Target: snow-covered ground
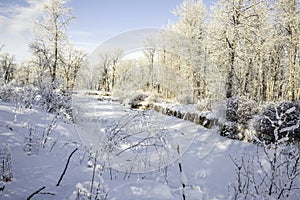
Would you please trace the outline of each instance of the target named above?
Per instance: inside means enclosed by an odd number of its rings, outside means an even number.
[[[73,96],[75,124],[60,117],[46,113],[37,108],[30,109],[18,108],[13,104],[0,102],[0,149],[8,148],[11,154],[13,178],[8,182],[2,182],[0,187],[5,186],[0,193],[0,199],[26,199],[37,190],[42,189],[39,193],[33,195],[31,199],[76,199],[79,191],[89,193],[92,180],[101,184],[102,194],[107,192],[107,199],[182,199],[183,190],[187,199],[228,199],[228,186],[235,181],[235,167],[230,157],[239,158],[246,152],[250,154],[256,151],[256,146],[245,142],[227,139],[219,136],[216,129],[207,129],[196,124],[173,117],[160,114],[153,111],[139,111],[127,109],[118,103],[110,100],[98,101],[96,96],[80,93]],[[60,184],[56,186],[65,167],[69,156],[77,147],[78,149],[71,158],[66,172]],[[93,166],[93,154],[97,154],[98,165]],[[49,132],[46,143],[41,143],[42,137]],[[95,166],[100,174],[94,177],[93,172]],[[107,138],[108,133],[115,133],[114,137]],[[28,137],[32,139],[29,147]],[[184,172],[180,173],[179,164]],[[99,165],[106,168],[99,170]],[[109,144],[114,144],[112,148]]]

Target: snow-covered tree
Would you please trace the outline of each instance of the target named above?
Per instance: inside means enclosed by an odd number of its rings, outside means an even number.
[[[5,53],[0,55],[0,81],[6,84],[13,80],[14,76],[14,72],[16,71],[16,66],[17,66],[15,61],[15,57],[14,56],[9,54],[10,53]]]
[[[98,64],[94,70],[94,78],[97,82],[97,88],[95,89],[101,90],[105,90],[103,91],[110,92],[115,85],[117,81],[117,68],[121,58],[122,54],[122,50],[118,49],[116,49],[116,50],[104,52],[99,55],[99,60]]]
[[[131,59],[121,59],[118,64],[115,73],[115,83],[113,88],[113,95],[122,98],[126,99],[128,94],[133,91],[128,91],[128,87],[129,88],[132,90],[131,84],[135,81],[131,81],[130,78],[134,78],[134,76],[131,72],[136,66],[136,61],[135,61]],[[145,76],[143,72],[140,75],[143,80]],[[130,82],[130,85],[125,83]]]
[[[42,11],[43,12],[40,18],[37,20],[35,30],[35,39],[30,45],[34,55],[38,57],[44,69],[47,68],[52,84],[56,81],[57,77],[57,72],[59,68],[63,65],[63,60],[62,56],[64,53],[65,47],[68,43],[68,38],[66,32],[69,24],[74,17],[72,16],[71,9],[65,7],[65,0],[48,0],[43,3]]]
[[[98,77],[100,74],[98,86],[98,90],[99,90],[103,89],[104,91],[109,92],[111,88],[110,87],[110,67],[111,61],[109,57],[109,53],[107,51],[99,56],[99,60],[98,73],[97,71]]]
[[[17,78],[19,85],[26,85],[33,84],[35,81],[37,77],[37,73],[36,69],[34,65],[31,61],[32,60],[29,60],[22,62],[16,73]]]
[[[182,73],[186,79],[190,81],[194,91],[194,96],[204,98],[208,97],[207,70],[205,60],[205,55],[204,50],[203,41],[205,34],[205,28],[206,10],[201,0],[185,0],[182,4],[178,6],[173,12],[180,19],[174,24],[169,24],[169,29],[183,35],[188,42],[184,46],[184,50],[183,48],[182,41],[177,39],[175,40],[177,48],[178,53],[177,55],[177,59],[180,59],[180,73]],[[173,49],[170,51],[174,53]]]
[[[116,50],[111,52],[111,61],[112,59],[111,66],[111,71],[112,69],[111,76],[111,87],[113,88],[115,86],[116,80],[116,75],[117,67],[121,59],[121,57],[123,53],[124,52],[120,49],[118,49]]]
[[[153,88],[155,83],[154,82],[154,64],[156,56],[156,50],[157,52],[156,45],[156,41],[153,39],[148,38],[148,40],[146,42],[146,47],[143,51],[143,53],[146,58],[146,60],[149,66],[149,71],[148,84],[147,82],[148,87],[152,89]]]
[[[291,0],[287,1],[281,0],[277,0],[274,4],[274,21],[275,19],[274,25],[276,30],[277,36],[276,38],[278,43],[283,47],[284,51],[284,60],[282,61],[284,65],[289,66],[285,69],[285,73],[288,75],[287,79],[287,83],[288,81],[287,88],[285,93],[287,96],[288,100],[295,100],[300,98],[300,83],[299,79],[300,75],[300,29],[299,25],[300,21],[300,0]]]
[[[255,70],[253,66],[253,59],[258,59],[260,55],[255,55],[261,50],[261,46],[264,41],[261,37],[265,37],[264,35],[260,35],[262,27],[265,25],[263,16],[267,14],[262,7],[258,8],[264,1],[244,0],[220,0],[217,5],[212,10],[211,23],[210,21],[208,32],[208,41],[210,42],[208,47],[212,59],[218,67],[219,71],[223,74],[225,81],[225,96],[229,98],[235,95],[245,95],[244,93],[253,91],[248,91],[251,83],[250,79],[251,75],[259,70],[265,70],[263,69],[259,69]]]
[[[69,47],[66,52],[66,54],[64,58],[62,68],[63,72],[62,73],[65,80],[65,88],[68,90],[73,90],[75,83],[77,77],[80,69],[85,63],[86,54],[84,51],[74,48],[73,45],[69,45]]]

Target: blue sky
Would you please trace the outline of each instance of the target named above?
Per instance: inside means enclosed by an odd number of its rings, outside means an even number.
[[[73,8],[73,14],[77,17],[73,23],[69,26],[69,35],[76,47],[84,49],[89,53],[93,51],[97,46],[109,38],[122,32],[129,31],[135,29],[149,27],[164,27],[169,21],[176,21],[177,18],[170,12],[175,9],[177,5],[181,4],[183,0],[69,0],[67,6]],[[32,30],[35,18],[41,13],[39,7],[42,0],[0,0],[0,45],[6,44],[2,52],[6,51],[16,55],[18,61],[24,60],[29,54],[28,44],[32,41]],[[210,7],[215,0],[204,0],[205,7]]]

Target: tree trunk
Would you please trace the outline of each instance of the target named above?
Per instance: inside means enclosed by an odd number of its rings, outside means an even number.
[[[54,86],[53,82],[54,83],[56,79],[56,73],[58,61],[58,38],[59,40],[58,35],[58,31],[57,18],[54,18],[55,30],[54,45],[54,61],[52,69],[52,84],[54,88]]]

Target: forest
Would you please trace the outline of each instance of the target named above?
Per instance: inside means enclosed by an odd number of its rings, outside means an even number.
[[[172,12],[179,17],[178,22],[171,22],[164,28],[175,34],[163,35],[158,39],[147,38],[145,42],[144,58],[140,58],[139,63],[146,65],[159,65],[166,66],[182,76],[191,85],[195,99],[199,100],[208,99],[219,100],[236,96],[242,96],[260,103],[264,102],[291,101],[300,100],[299,70],[299,1],[247,1],[220,1],[208,12],[201,2],[185,1]],[[13,54],[3,52],[5,44],[1,47],[1,79],[2,85],[7,84],[19,86],[35,85],[52,85],[52,87],[67,90],[73,90],[76,79],[83,79],[88,73],[95,74],[89,87],[78,80],[77,84],[81,88],[88,87],[92,89],[103,89],[109,92],[114,88],[118,74],[124,73],[120,68],[130,68],[130,59],[121,59],[123,55],[122,48],[111,52],[102,53],[99,57],[98,69],[86,69],[86,54],[72,45],[68,39],[67,30],[69,23],[75,19],[70,9],[63,7],[56,2],[53,6],[58,7],[45,13],[37,22],[34,32],[35,36],[34,40],[28,44],[32,53],[31,57],[26,61],[17,65]],[[100,73],[86,72],[89,70],[96,70]],[[154,87],[154,83],[149,80],[150,84],[148,87]]]
[[[140,33],[145,32],[142,45],[135,49],[109,48],[103,50],[105,42],[89,54],[73,44],[68,34],[68,28],[76,19],[65,0],[46,0],[42,6],[43,14],[37,19],[33,31],[33,41],[27,41],[31,56],[19,64],[13,53],[5,52],[5,43],[0,45],[0,199],[39,199],[98,199],[299,199],[300,187],[300,0],[218,0],[210,9],[206,8],[201,0],[185,0],[172,11],[178,20],[167,22],[164,27],[152,29],[143,28],[118,34],[122,36],[129,35],[135,41]],[[33,163],[41,173],[35,173],[36,182],[22,191],[14,192],[19,187],[25,187],[27,172],[21,170],[23,165],[31,169],[29,162]],[[43,173],[43,161],[51,171],[48,179],[40,181],[38,177]],[[129,189],[133,196],[118,192]],[[223,174],[217,171],[226,163]],[[61,181],[69,183],[64,185]]]

